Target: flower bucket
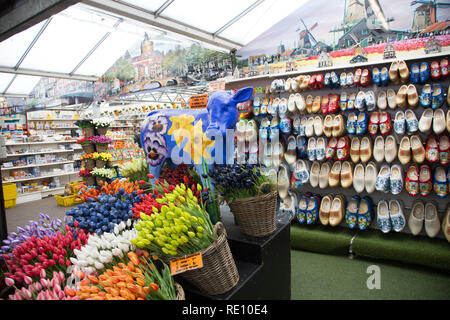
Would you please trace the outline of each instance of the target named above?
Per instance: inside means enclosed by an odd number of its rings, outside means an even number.
[[[228,244],[226,231],[222,223],[220,222],[215,225],[213,233],[214,241],[209,247],[201,251],[202,253],[203,267],[198,269],[187,271],[180,274],[179,276],[196,287],[205,294],[212,295],[222,294],[230,290],[235,287],[239,280],[239,274]]]
[[[261,185],[259,189],[258,196],[249,198],[235,199],[229,204],[230,210],[235,217],[241,232],[246,235],[256,237],[263,237],[272,234],[276,229],[276,215],[277,199],[278,193],[274,191],[270,192],[271,193],[261,195],[262,187],[270,184],[266,182]]]
[[[105,161],[101,160],[95,160],[96,164],[97,169],[98,168],[102,168],[105,167],[106,163]]]
[[[81,145],[84,152],[87,154],[95,152],[95,146],[93,144],[89,143],[90,144],[83,144]]]
[[[95,185],[95,178],[91,176],[87,176],[89,177],[85,177],[83,178],[85,182],[86,186],[91,186]]]
[[[91,126],[91,127],[84,128],[82,131],[84,136],[87,138],[94,136],[94,127]]]
[[[85,169],[90,170],[92,170],[95,166],[96,165],[95,160],[89,159],[85,161]]]
[[[108,131],[108,127],[98,127],[96,128],[97,134],[98,135],[106,135],[107,131]]]
[[[108,180],[107,179],[103,177],[95,177],[96,182],[97,186],[103,185],[104,182]]]
[[[100,153],[103,152],[107,151],[108,147],[108,144],[95,144],[96,152]]]

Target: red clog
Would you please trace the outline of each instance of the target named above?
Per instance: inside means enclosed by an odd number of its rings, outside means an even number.
[[[315,88],[316,86],[316,76],[318,75],[312,75],[310,78],[309,83],[310,84],[308,84],[310,88]]]
[[[330,99],[329,95],[325,95],[322,97],[321,110],[324,115],[329,113],[329,103]]]
[[[426,141],[426,150],[425,157],[428,162],[433,163],[439,162],[439,150],[437,141],[435,137],[433,136],[429,136]]]
[[[443,58],[440,63],[440,65],[441,73],[442,77],[447,77],[449,73],[448,69],[448,65],[449,63],[447,58]]]
[[[376,111],[370,115],[369,121],[368,130],[371,135],[376,135],[378,131],[378,129],[380,122],[380,113]]]
[[[388,134],[391,130],[392,127],[391,120],[389,113],[384,111],[379,113],[379,123],[380,133],[383,135]]]
[[[436,80],[440,78],[441,74],[441,70],[438,61],[433,61],[431,64],[431,77]]]
[[[322,89],[324,86],[324,76],[322,74],[318,74],[317,76],[316,74],[316,89]]]
[[[338,107],[340,98],[340,96],[336,94],[334,94],[330,96],[330,99],[328,108],[328,112],[331,113],[335,113],[338,111]]]
[[[371,76],[369,71],[367,70],[369,69],[364,69],[361,74],[361,78],[360,82],[361,86],[365,87],[369,85],[371,82]]]

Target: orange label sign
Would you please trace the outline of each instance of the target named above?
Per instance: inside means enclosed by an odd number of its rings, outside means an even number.
[[[206,108],[207,104],[207,102],[208,94],[202,94],[198,95],[194,95],[190,97],[189,104],[191,109],[195,109]]]
[[[203,267],[203,263],[201,251],[187,256],[178,258],[171,260],[170,261],[170,266],[171,274],[173,275],[196,269]]]
[[[114,142],[114,149],[124,149],[125,145],[125,141],[121,140],[117,140],[115,141]]]

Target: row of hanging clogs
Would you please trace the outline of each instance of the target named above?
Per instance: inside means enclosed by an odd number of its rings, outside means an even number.
[[[436,61],[432,61],[430,65],[426,62],[411,64],[411,72],[405,61],[399,60],[392,62],[389,69],[385,67],[380,68],[374,67],[371,72],[367,69],[358,68],[353,72],[337,74],[335,71],[324,74],[301,75],[294,78],[282,79],[275,79],[271,84],[268,91],[271,93],[292,92],[315,90],[319,90],[325,87],[332,89],[343,87],[348,87],[359,86],[364,87],[369,86],[372,82],[378,86],[387,86],[389,82],[396,84],[405,83],[409,80],[415,84],[422,83],[426,83],[430,78],[434,80],[439,80],[447,77],[449,73],[449,63],[447,58],[443,58],[440,62]]]
[[[377,106],[380,110],[401,108],[404,109],[408,108],[412,109],[420,105],[425,108],[439,109],[444,104],[445,98],[444,89],[441,84],[428,84],[424,85],[419,96],[414,83],[408,86],[402,85],[396,93],[392,88],[385,91],[380,91],[377,96],[372,90],[355,93],[327,94],[323,96],[318,96],[308,95],[305,99],[300,93],[291,94],[288,99],[284,98],[264,98],[261,102],[261,97],[256,96],[253,105],[253,112],[255,116],[266,115],[278,116],[281,118],[287,117],[289,113],[296,115],[301,114],[316,114],[320,113],[324,115],[332,113],[336,113],[340,110],[345,111],[357,110],[362,111],[374,111]],[[450,106],[450,86],[448,86],[447,102]]]

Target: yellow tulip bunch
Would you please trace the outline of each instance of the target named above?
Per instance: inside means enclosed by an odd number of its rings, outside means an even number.
[[[213,227],[208,214],[198,203],[198,199],[194,195],[191,189],[187,188],[184,184],[179,184],[171,193],[167,193],[161,198],[155,199],[158,203],[163,204],[160,210],[153,206],[153,214],[149,215],[142,213],[140,215],[142,219],[135,227],[138,232],[137,238],[130,241],[139,248],[150,250],[152,253],[160,256],[171,257],[191,254],[203,250],[213,243]]]
[[[94,152],[92,155],[93,159],[96,160],[102,160],[106,162],[108,161],[112,161],[113,158],[111,154],[103,152],[102,153]]]

